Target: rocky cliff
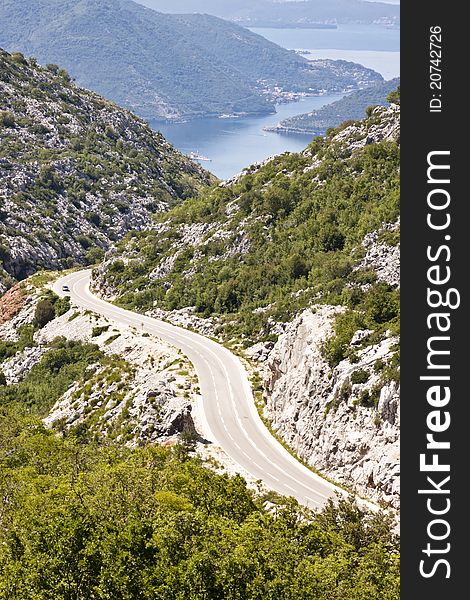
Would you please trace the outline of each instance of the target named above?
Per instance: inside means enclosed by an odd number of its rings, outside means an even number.
[[[397,381],[387,381],[384,372],[393,357],[397,338],[386,334],[375,345],[361,342],[369,332],[358,332],[351,343],[358,348],[354,361],[344,359],[333,370],[323,357],[322,346],[333,333],[332,324],[339,307],[319,306],[312,310],[306,310],[288,325],[267,357],[264,373],[264,413],[274,429],[300,457],[323,474],[365,496],[399,508],[399,385]]]
[[[400,429],[399,336],[397,329],[393,326],[394,332],[384,327],[377,330],[363,329],[364,323],[346,306],[316,305],[299,313],[293,321],[287,324],[275,344],[261,344],[250,349],[248,353],[258,367],[263,383],[263,413],[275,431],[302,459],[325,475],[362,495],[398,509],[400,500]],[[363,258],[356,267],[356,273],[363,269],[372,271],[379,281],[397,291],[400,283],[399,221],[381,226],[380,230],[366,234],[362,242]],[[346,337],[339,324],[342,317],[344,323],[351,323]],[[371,289],[369,283],[356,283],[366,293]],[[340,346],[340,355],[335,354]]]
[[[40,268],[55,269],[74,264],[94,263],[108,247],[129,231],[148,227],[153,213],[163,210],[183,198],[194,195],[214,180],[210,175],[178,152],[159,134],[154,132],[140,119],[93,93],[75,86],[66,72],[55,65],[43,67],[19,54],[0,52],[0,294],[17,279],[22,279]]]

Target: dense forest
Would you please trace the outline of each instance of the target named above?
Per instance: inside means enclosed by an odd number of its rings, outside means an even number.
[[[325,600],[399,600],[398,546],[386,516],[366,513],[351,501],[342,500],[337,508],[330,504],[319,514],[310,513],[292,501],[274,496],[255,497],[240,476],[217,475],[200,464],[184,441],[172,451],[154,447],[132,449],[110,443],[100,446],[77,437],[60,438],[44,428],[35,411],[26,411],[18,396],[16,406],[0,401],[0,492],[2,499],[0,514],[0,598],[7,600],[161,599],[198,600]],[[54,379],[65,367],[56,361],[47,362]]]

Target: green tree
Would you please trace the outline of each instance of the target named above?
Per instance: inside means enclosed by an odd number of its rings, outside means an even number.
[[[40,328],[44,327],[46,324],[55,318],[55,312],[54,307],[52,303],[47,297],[43,299],[39,300],[35,310],[34,319],[35,324]]]
[[[372,324],[383,324],[398,318],[399,314],[399,293],[384,282],[380,282],[371,288],[365,298],[365,306],[368,317]]]
[[[396,90],[390,93],[387,97],[387,102],[392,103],[400,105],[400,86],[398,86]]]
[[[239,476],[219,475],[201,466],[196,459],[185,456],[183,461],[173,452],[156,447],[131,449],[111,444],[78,443],[72,438],[58,438],[29,416],[3,413],[0,418],[0,495],[4,499],[0,532],[0,599],[68,598],[87,600],[91,597],[151,600],[217,598],[231,600],[305,600],[331,598],[338,600],[399,600],[398,544],[391,531],[391,521],[384,515],[367,513],[350,500],[340,499],[317,514],[300,507],[295,500],[278,498],[279,506],[267,512]]]

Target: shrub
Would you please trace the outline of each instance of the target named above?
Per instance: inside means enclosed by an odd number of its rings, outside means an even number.
[[[91,211],[85,213],[85,217],[89,222],[98,227],[100,226],[101,222],[101,218],[99,214],[95,212]]]
[[[400,381],[400,352],[399,347],[392,357],[388,365],[385,366],[382,373],[382,382],[384,385],[393,381],[398,382]]]
[[[18,331],[19,335],[19,343],[23,348],[27,347],[31,347],[35,345],[34,338],[34,326],[30,324],[28,325],[24,325],[20,327]]]
[[[399,292],[393,289],[385,283],[381,282],[371,288],[365,299],[365,306],[368,317],[372,325],[383,324],[393,320],[397,318],[399,314]]]
[[[387,102],[396,104],[400,105],[400,86],[398,86],[396,90],[390,93],[387,97]]]
[[[103,260],[104,256],[104,249],[97,247],[89,247],[85,254],[85,258],[88,265],[92,265],[97,264]]]
[[[305,260],[298,255],[293,255],[288,258],[287,263],[288,272],[293,279],[297,279],[308,276],[309,270],[306,264]]]
[[[59,176],[52,166],[46,165],[41,168],[39,175],[37,179],[37,185],[47,189],[52,190],[56,192],[61,192],[63,189],[63,184]]]
[[[362,286],[370,284],[374,284],[377,280],[377,273],[371,269],[358,269],[351,274],[350,278],[351,282],[359,286]]]
[[[108,331],[110,326],[108,325],[104,326],[97,326],[92,328],[92,337],[98,337],[107,331]]]
[[[359,329],[363,328],[363,318],[358,312],[349,311],[337,316],[335,324],[335,332],[333,336],[325,342],[322,348],[322,353],[327,362],[333,367],[337,366],[339,363],[351,354],[352,351],[350,345],[351,340],[355,332]]]
[[[372,406],[370,393],[369,390],[363,390],[360,395],[358,399],[358,404],[364,407],[370,408]]]
[[[88,236],[82,234],[78,234],[76,237],[76,241],[81,245],[84,250],[89,249],[93,242],[92,241]]]
[[[195,451],[197,446],[197,435],[194,431],[186,430],[180,433],[178,443],[174,449],[174,451],[179,460],[183,461],[183,462],[189,458],[190,453]]]
[[[60,76],[65,83],[70,83],[72,80],[71,76],[69,74],[66,70],[62,69],[59,69],[58,74],[59,78]]]
[[[117,333],[108,338],[104,343],[105,346],[109,345],[121,336],[121,334],[119,333]]]
[[[381,359],[377,359],[374,364],[374,372],[377,373],[381,372],[385,367],[385,362]]]
[[[72,268],[76,265],[75,261],[73,257],[69,256],[64,261],[65,268],[68,268],[66,269]]]
[[[71,306],[70,299],[70,297],[66,296],[62,298],[58,298],[54,304],[54,308],[55,314],[57,317],[61,316],[70,310]]]
[[[47,323],[54,319],[56,315],[52,302],[49,299],[45,298],[38,301],[36,308],[34,318],[35,324],[40,328],[44,327]]]
[[[363,390],[359,397],[358,403],[362,406],[366,408],[373,408],[377,407],[380,398],[381,386],[377,385],[370,390]]]
[[[11,60],[15,63],[25,65],[27,65],[27,61],[24,56],[21,52],[13,52],[11,55]]]
[[[49,63],[50,64],[46,64],[46,68],[51,72],[54,74],[57,74],[59,70],[59,66],[57,64]]]
[[[367,382],[369,378],[369,372],[364,369],[359,369],[355,371],[351,375],[350,379],[352,384],[362,384]]]
[[[14,115],[11,112],[7,111],[0,111],[0,126],[3,126],[9,128],[14,128],[16,124]]]

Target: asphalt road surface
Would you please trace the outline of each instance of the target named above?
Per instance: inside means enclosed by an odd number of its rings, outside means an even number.
[[[60,296],[69,295],[76,305],[95,312],[123,325],[130,325],[157,336],[181,350],[193,364],[197,373],[202,396],[202,416],[206,435],[210,441],[220,446],[234,462],[256,479],[262,480],[268,487],[286,496],[293,496],[309,508],[321,508],[327,500],[341,490],[310,471],[293,457],[270,433],[261,420],[255,406],[251,387],[245,370],[240,360],[226,348],[206,337],[171,324],[117,307],[93,295],[89,289],[91,270],[72,273],[59,279],[52,288]],[[71,291],[64,291],[62,286],[68,286]]]

